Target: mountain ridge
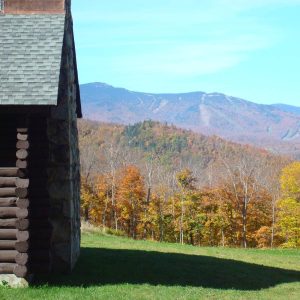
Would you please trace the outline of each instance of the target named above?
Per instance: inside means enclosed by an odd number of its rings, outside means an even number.
[[[300,157],[300,107],[282,104],[259,104],[235,97],[216,92],[212,93],[199,92],[177,93],[152,93],[136,92],[121,88],[117,88],[107,84],[98,82],[81,85],[81,93],[84,116],[92,120],[125,124],[131,124],[145,120],[153,120],[171,124],[208,135],[217,135],[236,142],[252,144],[272,151]]]

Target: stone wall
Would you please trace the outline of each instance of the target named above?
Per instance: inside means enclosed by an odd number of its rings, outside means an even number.
[[[72,21],[70,14],[66,20],[66,28],[64,42],[61,74],[60,81],[58,106],[51,109],[50,117],[48,119],[49,158],[48,173],[48,189],[52,211],[51,222],[53,229],[51,244],[52,262],[52,271],[70,271],[74,266],[78,258],[80,251],[80,170],[78,140],[76,104],[76,93],[73,38]]]

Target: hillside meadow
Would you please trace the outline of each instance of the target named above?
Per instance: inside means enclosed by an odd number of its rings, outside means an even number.
[[[278,249],[270,250],[221,248],[215,247],[199,247],[169,243],[161,243],[149,241],[136,241],[126,238],[107,235],[95,230],[83,232],[82,241],[82,251],[80,259],[73,273],[68,275],[60,275],[49,278],[45,277],[28,289],[13,289],[6,287],[0,288],[0,299],[6,300],[15,299],[154,299],[282,299],[287,297],[291,299],[299,299],[300,291],[300,250],[284,250]]]

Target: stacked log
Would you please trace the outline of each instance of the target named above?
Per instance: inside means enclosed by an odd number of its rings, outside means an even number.
[[[14,127],[14,135],[12,129],[6,130],[0,127],[0,134],[5,134],[7,143],[0,144],[0,274],[14,274],[19,277],[25,278],[29,275],[41,273],[49,272],[51,264],[50,244],[52,229],[49,219],[51,214],[49,196],[47,190],[47,166],[49,157],[48,150],[48,144],[46,122],[45,118],[37,119],[30,117],[27,127],[23,128]],[[1,153],[5,153],[4,157]],[[15,167],[11,167],[15,163]]]
[[[48,147],[49,142],[45,133],[47,132],[47,125],[44,118],[34,117],[36,118],[31,118],[30,133],[30,153],[31,157],[28,169],[30,176],[30,185],[29,189],[30,201],[29,211],[30,225],[30,236],[29,240],[30,246],[30,250],[29,267],[31,272],[35,274],[44,273],[49,273],[51,264],[50,243],[52,231],[52,227],[49,220],[51,211],[49,195],[47,189],[48,176],[46,172],[49,158]]]
[[[17,216],[16,227],[18,231],[17,236],[18,243],[22,243],[18,250],[19,261],[16,256],[16,262],[20,265],[24,266],[23,271],[25,275],[28,275],[28,267],[29,257],[28,248],[26,251],[26,246],[23,245],[29,242],[29,209],[28,191],[30,182],[29,181],[27,169],[29,152],[28,128],[18,128],[17,131],[16,156],[17,160],[26,164],[25,168],[18,168],[18,172],[15,185],[16,185],[17,206],[20,210]],[[19,275],[18,275],[20,277],[24,277]]]
[[[15,274],[16,276],[24,278],[28,275],[29,249],[29,202],[28,197],[29,179],[27,176],[26,167],[24,170],[17,167],[0,168],[0,274]],[[27,159],[29,154],[28,129],[26,128],[19,128],[17,131],[16,155],[17,163],[27,164]]]

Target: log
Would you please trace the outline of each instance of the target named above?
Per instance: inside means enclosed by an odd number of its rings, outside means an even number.
[[[0,228],[16,228],[16,221],[19,219],[14,218],[12,219],[0,219]]]
[[[9,197],[16,196],[16,188],[0,188],[0,197]]]
[[[24,219],[28,217],[29,213],[28,209],[22,209],[18,208],[16,216],[18,217],[16,218],[23,219]]]
[[[17,265],[18,264],[12,263],[0,263],[0,274],[14,274],[14,270]]]
[[[17,231],[16,236],[17,240],[22,242],[30,240],[29,239],[29,232],[27,231]],[[1,229],[0,231],[1,233]]]
[[[19,250],[17,249],[16,249],[16,245],[17,241],[13,240],[0,240],[0,250],[12,250],[14,249]]]
[[[26,277],[26,276],[28,272],[28,268],[26,266],[16,265],[13,270],[13,273],[18,277],[22,278]]]
[[[29,231],[20,231],[16,229],[0,229],[0,240],[17,240],[20,242],[25,242],[29,240],[30,237],[34,244],[38,240],[45,242],[45,241],[50,239],[52,233],[52,229],[50,228],[43,228],[45,229],[36,230],[32,230],[29,235]]]
[[[24,209],[28,208],[30,203],[28,199],[22,199],[18,198],[16,201],[16,204],[18,208],[20,208]]]
[[[21,150],[17,150],[16,155],[17,158],[21,160],[23,160],[27,158],[29,153],[28,152],[28,151],[24,149],[19,149]]]
[[[16,179],[18,178],[15,177],[0,177],[0,187],[15,187],[16,183]]]
[[[16,187],[21,188],[28,188],[29,186],[29,179],[26,179],[16,178],[15,183]]]
[[[17,175],[18,169],[16,168],[0,168],[0,176],[3,177],[17,177]]]
[[[19,149],[25,149],[25,150],[29,149],[29,143],[26,139],[25,141],[18,141],[16,145],[16,148]]]
[[[17,173],[17,177],[22,178],[26,178],[28,177],[28,173],[29,173],[27,169],[18,169]]]
[[[16,257],[18,253],[16,250],[0,250],[0,262],[16,262]]]
[[[11,228],[13,229],[26,230],[29,228],[33,229],[38,229],[42,228],[47,230],[47,231],[52,229],[52,228],[51,224],[47,218],[39,219],[25,219],[11,218],[9,219],[0,219],[0,228],[7,229]]]
[[[27,141],[28,139],[28,134],[21,133],[17,133],[17,140],[22,141]]]
[[[10,240],[17,239],[17,235],[18,231],[17,229],[0,229],[0,240]]]
[[[15,258],[15,262],[19,265],[23,265],[23,266],[27,264],[29,257],[27,253],[18,253],[17,251],[17,254]]]
[[[17,128],[17,133],[20,133],[25,134],[23,133],[27,134],[28,132],[28,128]]]
[[[0,207],[0,218],[7,218],[16,217],[17,215],[17,211],[20,209],[16,207]]]
[[[28,163],[29,162],[25,161],[18,159],[16,162],[16,167],[22,169],[26,169],[28,167]]]
[[[28,194],[28,189],[26,188],[19,188],[19,187],[15,189],[15,195],[20,198],[26,198]]]
[[[20,230],[27,230],[29,227],[29,220],[27,219],[17,219],[15,223],[16,228]]]
[[[27,252],[29,248],[29,244],[28,241],[22,241],[24,242],[16,241],[15,244],[15,248],[18,252],[23,253]]]
[[[0,207],[6,207],[15,206],[18,200],[18,198],[12,197],[8,198],[0,198]]]
[[[27,217],[29,213],[28,210],[29,209],[21,209],[17,207],[0,207],[0,218],[8,218],[15,217],[23,219]]]

